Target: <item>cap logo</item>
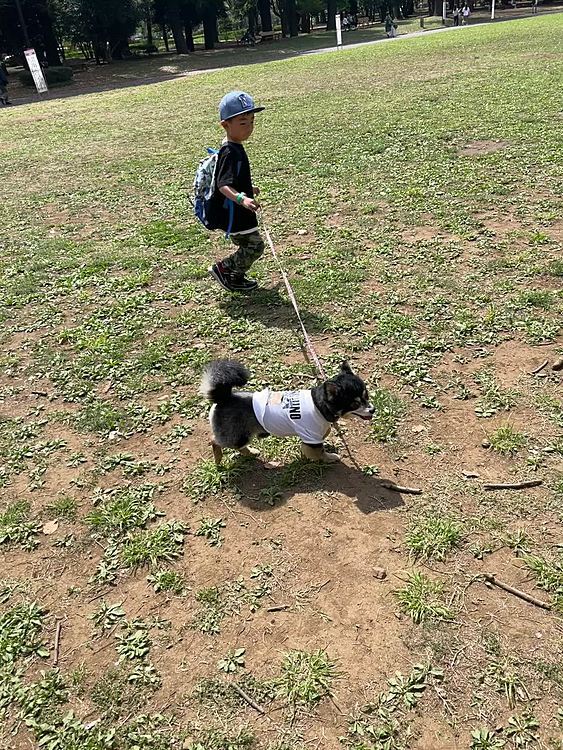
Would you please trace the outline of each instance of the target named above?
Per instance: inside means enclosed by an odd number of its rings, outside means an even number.
[[[247,95],[243,93],[244,94],[240,94],[238,98],[244,110],[245,109],[251,108],[252,105],[250,100],[248,96]]]

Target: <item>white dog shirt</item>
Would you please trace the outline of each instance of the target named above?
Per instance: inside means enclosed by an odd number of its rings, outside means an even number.
[[[280,437],[287,437],[297,435],[305,444],[321,444],[330,430],[331,424],[323,417],[314,404],[310,390],[275,392],[267,388],[260,392],[253,394],[253,406],[256,418],[265,431],[272,435]]]

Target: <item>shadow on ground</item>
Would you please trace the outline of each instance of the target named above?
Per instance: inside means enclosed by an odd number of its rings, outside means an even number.
[[[403,506],[404,502],[400,493],[390,490],[386,485],[395,481],[366,475],[361,471],[340,462],[332,465],[313,463],[300,459],[285,465],[272,467],[258,459],[248,465],[250,470],[237,480],[236,485],[239,492],[240,502],[251,510],[258,512],[268,511],[286,503],[297,494],[322,491],[346,495],[355,505],[360,512],[367,515],[379,511],[384,511]]]

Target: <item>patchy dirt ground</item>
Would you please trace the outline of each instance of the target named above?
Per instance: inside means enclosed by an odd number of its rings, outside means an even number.
[[[41,134],[29,129],[28,110],[20,108],[4,134],[14,178],[2,188],[3,223],[10,228],[1,276],[0,434],[1,544],[0,623],[2,746],[8,748],[163,750],[304,750],[500,749],[558,750],[562,745],[563,669],[561,522],[563,518],[563,375],[552,366],[563,353],[560,176],[553,156],[559,146],[550,58],[518,67],[530,44],[529,29],[507,35],[493,28],[467,46],[424,40],[410,49],[412,72],[442,64],[454,50],[464,65],[494,48],[506,88],[495,88],[495,108],[483,114],[481,89],[499,85],[486,58],[477,84],[449,82],[447,99],[428,105],[437,83],[397,87],[397,56],[378,58],[380,83],[368,84],[376,53],[359,50],[344,60],[352,91],[328,110],[323,92],[335,75],[333,57],[298,62],[286,84],[298,93],[280,93],[252,158],[265,193],[265,214],[319,354],[331,374],[344,356],[367,381],[375,408],[373,424],[347,420],[330,439],[343,460],[331,468],[303,462],[293,440],[267,439],[256,461],[229,456],[219,471],[211,460],[205,403],[197,391],[202,366],[214,356],[238,357],[252,369],[250,388],[310,388],[315,376],[302,356],[293,314],[273,260],[267,255],[254,268],[262,288],[251,298],[224,295],[207,277],[208,259],[225,253],[223,238],[207,236],[185,216],[185,166],[208,137],[208,118],[180,107],[193,85],[210,110],[223,83],[182,82],[160,89],[162,109],[148,117],[135,92],[115,92],[92,108],[84,101],[54,112]],[[266,96],[288,72],[275,67],[245,72],[244,86]],[[537,483],[518,490],[486,490],[485,483]],[[561,29],[545,25],[543,40],[555,49]],[[361,85],[366,109],[346,119]],[[37,182],[22,183],[21,164],[37,167]],[[295,140],[286,165],[283,133]],[[493,148],[501,117],[504,148]],[[68,175],[64,190],[53,183],[52,174]],[[489,573],[517,593],[486,582]],[[94,118],[106,107],[111,116],[103,125]],[[509,112],[519,91],[519,116]],[[167,131],[170,112],[181,113]]]

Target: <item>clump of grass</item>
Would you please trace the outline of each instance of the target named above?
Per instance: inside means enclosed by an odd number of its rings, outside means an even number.
[[[155,592],[169,592],[176,595],[181,595],[185,589],[185,582],[182,575],[179,572],[170,570],[163,569],[155,571],[155,572],[147,577],[147,581],[152,584]]]
[[[107,433],[113,430],[117,430],[126,431],[129,421],[127,414],[123,411],[118,409],[108,402],[100,400],[92,400],[78,413],[75,419],[75,423],[78,429],[88,432]]]
[[[217,466],[214,461],[209,460],[201,462],[192,472],[182,487],[186,493],[191,496],[193,502],[198,502],[210,496],[219,494],[228,487],[232,485],[235,479],[239,477],[243,470],[243,461],[234,456],[231,456],[223,460],[223,463]]]
[[[0,544],[8,543],[18,545],[26,550],[32,550],[37,546],[38,542],[36,536],[41,527],[40,523],[35,521],[29,520],[31,504],[27,501],[21,500],[10,504],[0,516]]]
[[[395,593],[402,609],[416,624],[434,620],[452,620],[453,612],[443,599],[443,583],[433,580],[418,571],[409,574],[406,586]]]
[[[370,393],[370,398],[375,410],[370,430],[371,436],[378,442],[386,443],[391,441],[397,434],[398,427],[405,411],[402,401],[396,396],[390,392],[384,389],[377,389]]]
[[[195,532],[196,536],[201,536],[208,540],[210,546],[219,547],[222,545],[224,539],[221,535],[221,531],[226,525],[225,521],[221,518],[201,518],[198,530]]]
[[[481,395],[474,410],[478,416],[484,418],[489,418],[501,410],[508,411],[514,406],[516,402],[515,398],[516,394],[512,391],[503,391],[497,383],[493,372],[489,368],[476,373],[474,377],[481,390]]]
[[[498,428],[488,436],[488,440],[493,450],[505,456],[511,456],[518,452],[518,450],[524,446],[526,442],[525,436],[513,428],[509,423]]]
[[[284,656],[281,667],[281,674],[276,683],[278,696],[289,702],[293,707],[302,706],[310,707],[319,702],[325,697],[332,695],[331,686],[333,680],[337,677],[336,666],[325,650],[320,649],[314,652],[300,651],[291,651]]]
[[[446,516],[435,514],[430,514],[414,520],[406,534],[406,544],[410,551],[423,559],[429,559],[444,560],[447,553],[461,540],[462,526],[453,519]]]
[[[78,503],[76,499],[67,495],[61,495],[60,497],[56,498],[54,502],[47,506],[47,510],[51,518],[63,519],[69,521],[75,521],[77,514]]]
[[[556,259],[551,261],[548,265],[547,270],[549,275],[556,277],[563,277],[563,260],[559,259]]]
[[[236,734],[226,734],[223,730],[217,729],[206,729],[194,736],[193,741],[183,743],[186,750],[250,750],[256,746],[256,736],[246,729],[242,728],[237,730]]]
[[[501,750],[506,746],[506,741],[497,735],[495,731],[485,728],[471,730],[471,739],[470,750]]]
[[[550,560],[538,556],[528,555],[523,557],[524,564],[535,574],[537,586],[553,595],[554,607],[561,613],[563,613],[563,552],[558,559]]]
[[[187,529],[182,523],[175,521],[169,521],[149,530],[143,530],[131,534],[124,543],[121,552],[121,560],[126,567],[134,568],[146,565],[154,565],[161,561],[170,561],[180,556],[185,534],[187,533]]]
[[[148,522],[163,514],[158,512],[150,500],[156,488],[152,485],[143,485],[139,487],[123,488],[107,491],[101,495],[101,503],[90,513],[85,518],[86,523],[98,534],[109,536],[142,527]]]
[[[504,694],[508,702],[509,707],[513,708],[518,700],[525,701],[529,700],[529,694],[522,680],[507,658],[495,660],[489,664],[485,671],[481,676],[481,681],[485,683],[493,686],[495,690]]]

